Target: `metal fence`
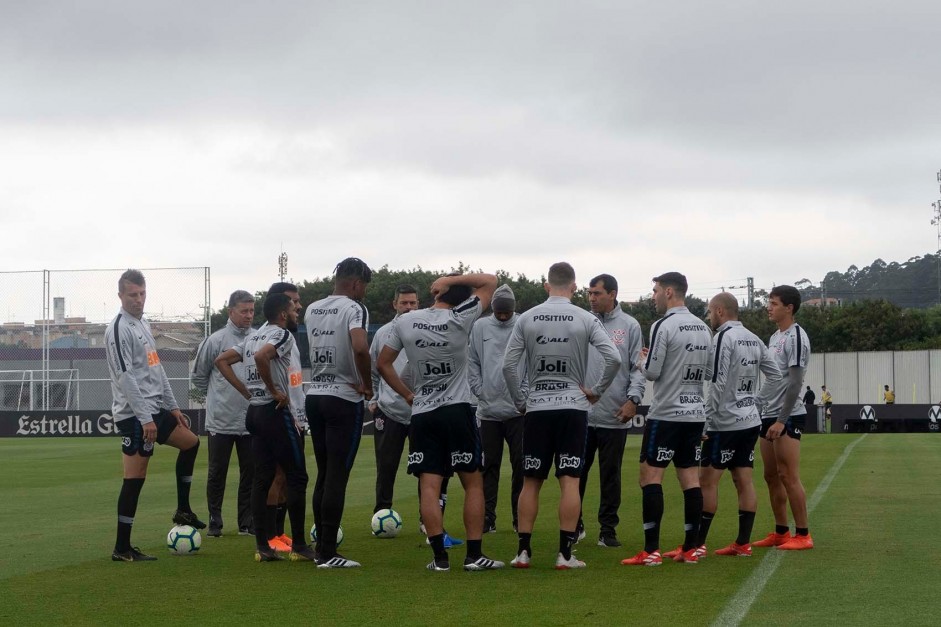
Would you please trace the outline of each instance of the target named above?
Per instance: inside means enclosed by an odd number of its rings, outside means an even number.
[[[111,408],[112,397],[104,347],[104,330],[119,308],[117,280],[124,269],[103,270],[44,270],[0,273],[0,411],[102,410]],[[873,404],[882,402],[883,385],[888,385],[895,391],[897,404],[926,404],[941,402],[941,350],[812,354],[805,381],[820,396],[820,385],[827,385],[837,404]],[[143,269],[147,282],[147,302],[144,315],[153,328],[159,354],[181,408],[202,407],[190,399],[189,367],[199,343],[209,334],[210,272],[209,267]],[[648,404],[652,398],[652,385],[648,385],[643,403]]]
[[[107,270],[56,270],[0,272],[0,360],[0,410],[26,411],[53,410],[110,409],[112,397],[104,343],[105,328],[119,310],[118,279],[124,269]],[[208,267],[142,269],[147,281],[145,316],[152,328],[160,358],[181,408],[189,408],[189,365],[199,344],[209,332],[210,272]]]

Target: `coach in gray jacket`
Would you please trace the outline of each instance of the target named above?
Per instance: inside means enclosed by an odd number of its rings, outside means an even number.
[[[385,324],[374,334],[370,349],[372,384],[375,395],[370,404],[375,426],[374,445],[376,460],[376,494],[374,512],[393,507],[393,498],[395,482],[405,444],[408,438],[411,415],[411,407],[405,399],[399,395],[380,377],[377,367],[379,354],[389,337],[396,319],[400,316],[418,308],[417,289],[410,285],[403,284],[396,287],[392,306],[396,313],[392,321]],[[408,387],[416,380],[413,363],[410,367],[406,354],[402,350],[393,363],[396,372]]]
[[[237,453],[240,474],[238,492],[238,525],[240,534],[253,534],[253,528],[250,501],[253,470],[251,451],[251,437],[244,426],[248,403],[223,377],[213,364],[221,353],[242,343],[251,329],[254,312],[254,297],[243,289],[231,293],[228,304],[228,319],[226,326],[206,338],[198,349],[191,380],[195,388],[206,395],[206,428],[209,434],[209,454],[207,488],[207,499],[210,518],[207,535],[217,537],[222,535],[222,505],[233,444]],[[240,363],[233,366],[238,377],[244,381],[244,369]]]
[[[499,482],[505,440],[508,447],[512,470],[511,495],[512,523],[515,531],[518,523],[518,499],[523,483],[523,461],[522,457],[523,415],[516,409],[502,372],[505,349],[517,320],[515,295],[510,287],[505,284],[495,290],[491,305],[493,315],[477,320],[472,329],[468,354],[468,380],[471,390],[478,399],[477,417],[479,421],[484,457],[483,472],[484,476],[485,516],[484,532],[495,532]],[[523,391],[525,395],[525,363],[521,369]]]
[[[598,317],[621,356],[621,365],[613,382],[601,398],[589,408],[585,463],[580,482],[580,492],[583,502],[589,474],[597,452],[600,478],[600,499],[598,518],[600,528],[598,545],[605,547],[621,546],[616,534],[622,493],[621,480],[622,463],[630,420],[634,417],[645,392],[645,379],[640,370],[634,368],[634,363],[643,346],[642,331],[639,322],[622,310],[617,300],[618,288],[617,280],[609,274],[602,274],[591,279],[588,292],[591,310]],[[591,347],[587,379],[591,381],[600,378],[604,367],[604,361],[599,352]],[[581,514],[578,526],[578,540],[583,539],[585,532]]]

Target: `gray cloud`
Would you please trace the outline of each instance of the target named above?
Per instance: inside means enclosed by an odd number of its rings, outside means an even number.
[[[880,256],[906,258],[931,246],[934,237],[913,227],[927,222],[941,133],[936,110],[941,90],[935,61],[941,8],[930,2],[713,2],[345,2],[99,2],[37,2],[3,3],[0,14],[0,141],[6,129],[171,134],[191,138],[196,152],[203,133],[222,128],[234,136],[264,135],[266,142],[234,149],[225,159],[230,171],[277,190],[276,201],[300,213],[358,206],[365,216],[395,208],[417,219],[430,209],[411,207],[404,190],[384,194],[398,179],[407,181],[458,215],[476,215],[475,198],[490,205],[489,219],[505,219],[516,229],[477,238],[483,255],[505,251],[534,216],[554,228],[566,228],[564,217],[581,211],[601,221],[639,220],[636,231],[649,236],[659,216],[686,217],[690,207],[658,202],[654,214],[636,215],[646,199],[667,193],[700,195],[695,209],[716,219],[728,214],[731,197],[753,205],[733,210],[751,212],[732,235],[743,238],[781,218],[755,200],[763,196],[790,203],[803,221],[815,262],[830,269]],[[830,256],[814,238],[817,219],[842,220],[853,241]],[[222,189],[205,189],[181,206],[194,208],[219,196],[213,208],[240,205]],[[13,181],[1,186],[0,212],[30,195],[30,188]],[[198,220],[186,237],[195,242],[214,231]],[[758,246],[750,263],[770,273],[779,260],[763,260]],[[106,201],[108,177],[93,191]],[[883,233],[866,240],[875,223]],[[236,186],[222,174],[216,184]]]

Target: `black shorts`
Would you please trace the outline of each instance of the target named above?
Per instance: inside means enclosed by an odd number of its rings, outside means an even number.
[[[658,468],[665,468],[672,462],[676,468],[699,467],[701,456],[701,438],[703,431],[703,422],[678,422],[648,419],[645,426],[639,461]]]
[[[587,412],[573,409],[562,409],[528,412],[524,421],[522,450],[523,450],[524,477],[547,479],[554,458],[557,477],[563,476],[580,477],[583,471],[587,437]]]
[[[153,443],[145,443],[143,435],[143,426],[135,416],[115,423],[122,438],[122,453],[129,456],[138,455],[148,457],[153,455],[154,447]],[[157,427],[156,443],[161,445],[165,443],[178,424],[176,418],[168,411],[163,409],[152,416],[153,420]]]
[[[731,431],[707,431],[708,438],[703,444],[703,451],[701,463],[702,467],[711,467],[719,470],[741,468],[753,468],[754,462],[754,451],[760,429],[759,425],[751,428]]]
[[[785,424],[785,434],[796,440],[800,440],[802,433],[805,428],[806,420],[806,415],[789,416]],[[761,438],[766,439],[767,429],[777,421],[773,418],[763,418],[759,435]]]
[[[450,477],[455,472],[476,472],[483,469],[483,456],[479,431],[475,415],[469,404],[459,403],[438,408],[429,412],[413,415],[409,427],[409,451],[407,473],[417,476],[427,473]]]
[[[306,472],[306,461],[304,453],[305,441],[303,435],[298,432],[293,414],[286,408],[278,408],[275,400],[263,405],[249,405],[246,417],[246,427],[251,436],[253,459],[256,470],[262,474],[269,472],[273,475],[276,466],[280,466],[285,473],[306,487],[308,479]]]

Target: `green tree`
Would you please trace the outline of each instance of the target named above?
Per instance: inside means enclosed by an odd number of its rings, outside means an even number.
[[[906,308],[883,299],[875,300],[848,301],[844,306],[819,307],[803,306],[795,317],[810,337],[814,352],[830,352],[927,349],[941,348],[941,305],[923,309]],[[372,324],[384,324],[395,316],[391,305],[397,285],[410,284],[417,289],[421,307],[433,303],[428,289],[435,279],[451,271],[471,271],[471,267],[460,261],[457,266],[449,271],[425,270],[420,267],[404,270],[392,270],[386,266],[377,269],[364,299]],[[500,284],[508,284],[515,292],[518,312],[523,312],[545,301],[547,295],[544,288],[545,278],[531,279],[523,274],[511,275],[508,271],[500,270],[496,273]],[[852,265],[840,280],[862,277],[868,280],[894,270],[901,272],[907,267],[922,267],[925,258],[913,258],[904,264],[886,264],[881,261],[859,271]],[[740,311],[740,318],[744,326],[762,338],[768,339],[776,329],[763,306]],[[649,337],[650,326],[659,318],[651,296],[647,296],[634,303],[621,305],[623,310],[637,319],[641,325],[645,339]],[[333,293],[333,277],[323,277],[298,283],[301,300],[306,305]],[[692,314],[705,319],[707,302],[691,294],[686,300]],[[211,314],[211,327],[213,331],[223,327],[227,319],[227,309],[223,307]],[[262,305],[267,292],[257,292],[255,326],[263,324]],[[573,297],[573,304],[588,310],[586,290],[579,290]],[[803,287],[805,299],[814,288],[806,280],[796,282]],[[756,292],[760,302],[768,295],[760,290]],[[935,263],[935,256],[928,256],[930,262]]]

